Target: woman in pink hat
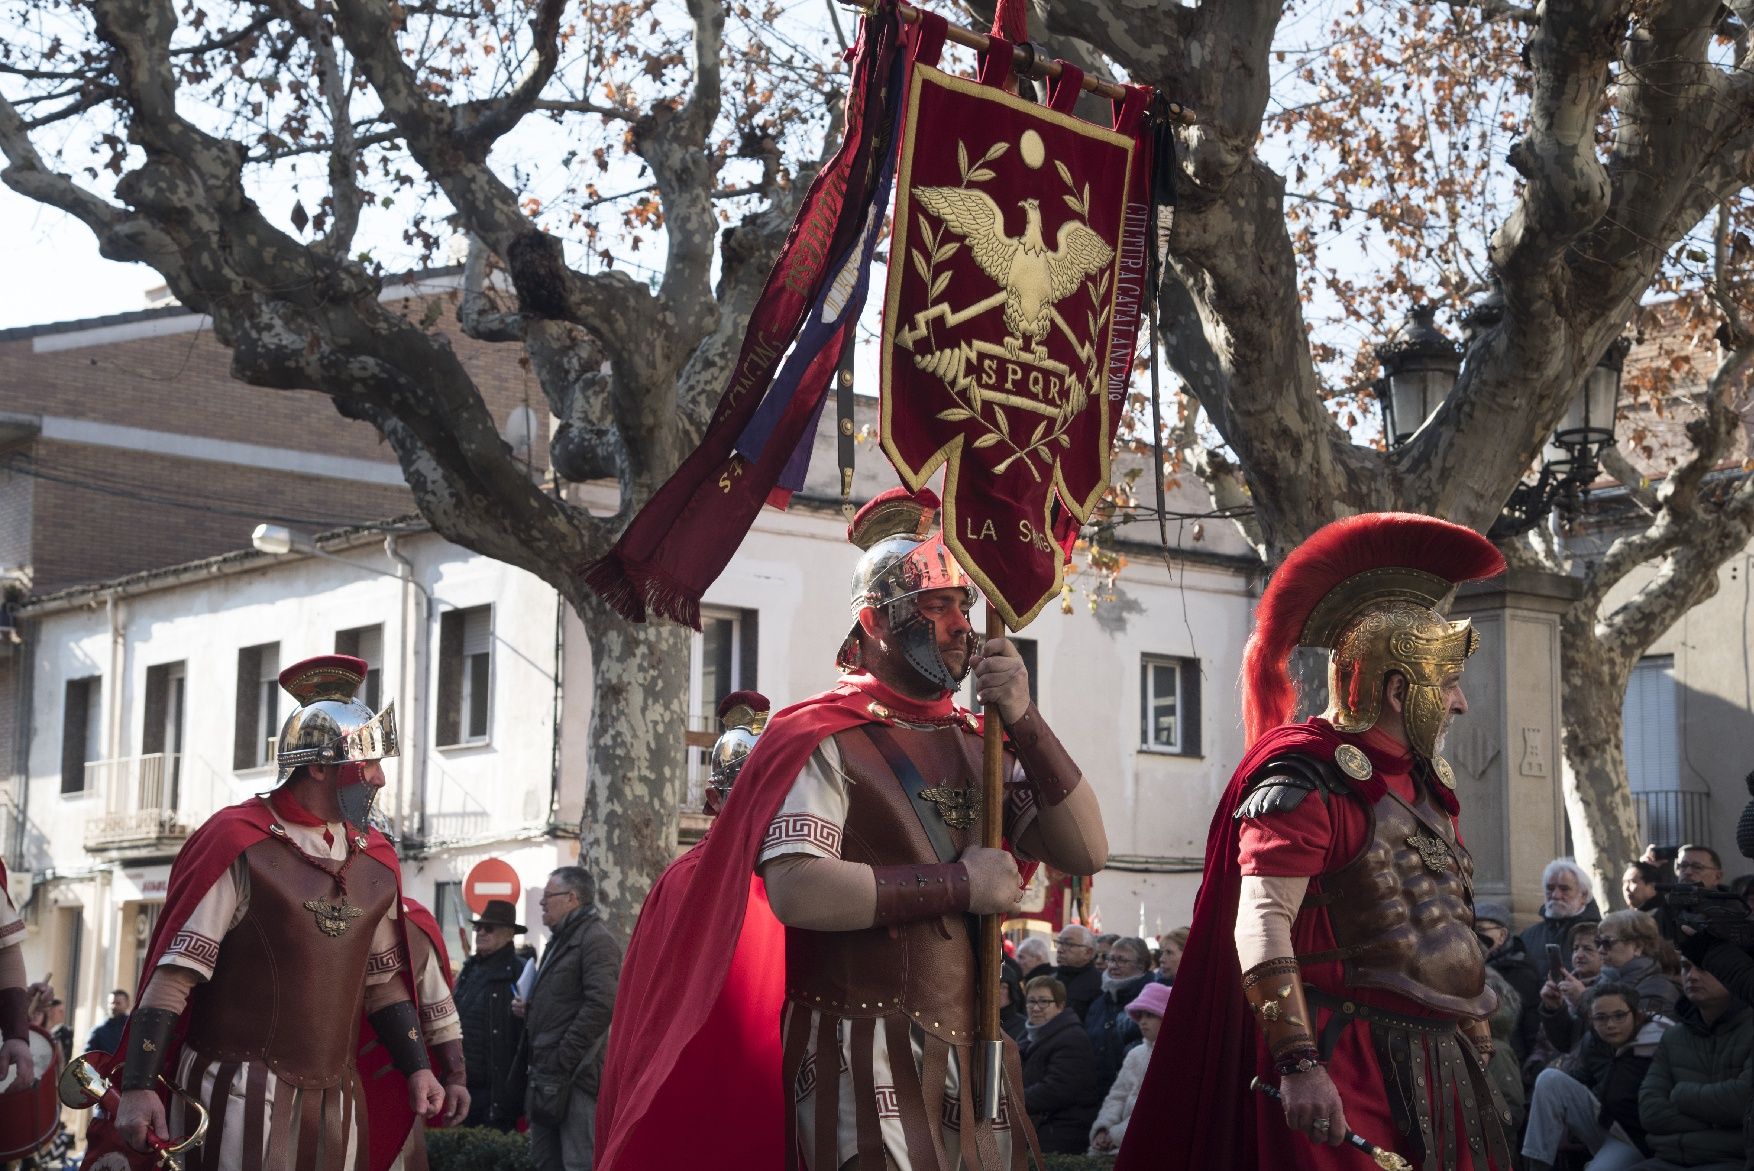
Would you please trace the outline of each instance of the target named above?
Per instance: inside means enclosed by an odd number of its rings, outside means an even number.
[[[1146,985],[1125,1010],[1139,1026],[1144,1041],[1126,1052],[1121,1069],[1110,1089],[1092,1126],[1090,1154],[1111,1154],[1119,1149],[1136,1102],[1171,989],[1166,984],[1152,983]]]

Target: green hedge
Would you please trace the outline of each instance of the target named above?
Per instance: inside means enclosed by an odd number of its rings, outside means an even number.
[[[426,1132],[431,1171],[535,1171],[526,1137],[517,1133],[504,1133],[488,1128],[450,1128]],[[1109,1157],[1060,1154],[1047,1154],[1043,1171],[1111,1171],[1114,1161]]]
[[[536,1171],[526,1136],[517,1132],[505,1133],[485,1126],[428,1130],[426,1140],[431,1171]]]

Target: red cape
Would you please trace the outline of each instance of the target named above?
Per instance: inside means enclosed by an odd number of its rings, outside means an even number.
[[[134,1001],[137,1006],[162,956],[204,896],[246,849],[269,836],[269,826],[279,821],[261,796],[219,810],[190,835],[173,861],[166,899],[151,939]],[[88,1146],[81,1167],[91,1167],[98,1159],[114,1152],[127,1160],[131,1171],[150,1171],[157,1167],[157,1158],[134,1151],[115,1133],[110,1118],[94,1118],[88,1133]],[[400,897],[401,874],[393,845],[376,829],[367,831],[366,853],[392,870]],[[187,1021],[186,1014],[161,1067],[168,1075],[174,1071]],[[110,1061],[99,1066],[107,1076],[112,1068],[119,1068],[128,1047],[127,1027]]]
[[[407,1079],[394,1068],[388,1051],[383,1045],[369,1045],[364,1039],[371,1035],[369,1023],[362,1020],[361,1032],[362,1042],[358,1066],[370,1121],[368,1158],[370,1171],[386,1171],[400,1154],[416,1119],[408,1104]],[[448,987],[452,984],[451,968],[441,928],[429,910],[414,900],[405,898],[400,901],[404,923],[422,931],[432,943]],[[413,1001],[419,1008],[419,973],[413,970],[410,950],[410,964],[405,974]]]
[[[1270,729],[1244,755],[1213,816],[1191,931],[1165,1013],[1161,1035],[1174,1041],[1155,1047],[1114,1171],[1203,1171],[1215,1167],[1252,1168],[1258,1166],[1254,1110],[1265,1098],[1248,1088],[1255,1071],[1256,1027],[1241,990],[1241,973],[1233,939],[1241,876],[1238,860],[1239,824],[1233,814],[1249,779],[1273,756],[1296,753],[1331,761],[1338,746],[1356,739],[1341,736],[1322,720]],[[1387,786],[1374,776],[1367,782],[1349,782],[1362,799],[1374,804]]]
[[[875,719],[869,706],[876,701],[898,716],[939,716],[952,710],[947,699],[926,705],[901,696],[863,676],[778,712],[761,734],[707,838],[665,871],[646,900],[625,955],[598,1103],[595,1157],[597,1171],[647,1171],[661,1167],[706,1166],[767,1171],[784,1165],[785,1101],[781,1079],[779,1015],[784,996],[783,929],[768,909],[764,892],[751,877],[761,841],[790,788],[817,746],[829,736]]]

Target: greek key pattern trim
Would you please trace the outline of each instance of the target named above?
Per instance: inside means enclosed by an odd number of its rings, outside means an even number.
[[[843,828],[826,818],[810,813],[781,813],[771,822],[762,846],[763,852],[781,845],[800,844],[811,845],[838,859]]]
[[[393,947],[367,957],[365,974],[368,979],[372,976],[396,971],[401,965],[399,947]]]
[[[961,1131],[961,1103],[948,1097],[944,1101],[942,1111],[942,1123],[946,1128]],[[994,1123],[994,1131],[1005,1131],[1011,1129],[1008,1114],[1008,1100],[1001,1095],[998,1116]]]
[[[220,942],[185,928],[175,934],[165,952],[166,958],[177,956],[184,957],[210,970],[218,963]]]
[[[422,1024],[431,1024],[458,1015],[452,1000],[448,997],[435,1003],[422,1005],[419,1010],[419,1019]]]

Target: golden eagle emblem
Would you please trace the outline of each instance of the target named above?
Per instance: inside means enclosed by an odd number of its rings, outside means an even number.
[[[973,826],[980,812],[982,803],[982,791],[975,787],[953,788],[942,786],[920,790],[920,797],[934,805],[945,824],[956,829],[967,829]]]
[[[1075,292],[1087,278],[1108,268],[1115,253],[1106,241],[1086,224],[1072,219],[1061,225],[1053,249],[1045,243],[1039,199],[1029,198],[1019,202],[1025,214],[1025,229],[1018,239],[1006,235],[1001,207],[984,192],[963,187],[916,187],[911,195],[965,239],[978,266],[1004,290],[1004,321],[1012,336],[1007,348],[1017,349],[1025,337],[1039,354],[1049,330],[1053,305]]]

